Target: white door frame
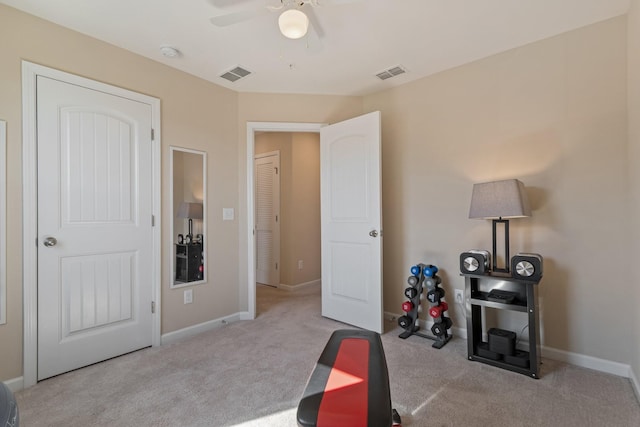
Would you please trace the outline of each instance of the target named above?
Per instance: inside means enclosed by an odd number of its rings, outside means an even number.
[[[161,235],[161,177],[160,100],[156,98],[109,85],[26,61],[22,61],[23,145],[22,159],[23,177],[23,327],[24,334],[23,343],[23,388],[28,387],[37,383],[37,332],[38,328],[37,307],[37,219],[37,164],[36,77],[43,76],[80,86],[149,104],[152,110],[152,126],[155,133],[152,149],[153,212],[155,223],[153,234],[152,300],[155,304],[152,327],[152,346],[160,346],[161,251],[160,241]]]
[[[261,131],[270,132],[306,132],[319,133],[321,128],[327,124],[321,123],[268,122],[247,122],[247,155],[246,160],[247,182],[247,261],[246,265],[247,269],[248,287],[248,315],[249,319],[255,319],[256,315],[256,284],[255,277],[256,261],[255,257],[256,245],[256,240],[254,234],[255,209],[254,198],[254,169],[253,165],[255,153],[255,132]]]

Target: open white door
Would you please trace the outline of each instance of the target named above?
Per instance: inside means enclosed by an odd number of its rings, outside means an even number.
[[[322,315],[351,325],[381,333],[383,332],[382,281],[381,180],[381,135],[380,112],[375,112],[322,128],[320,142],[321,174]]]

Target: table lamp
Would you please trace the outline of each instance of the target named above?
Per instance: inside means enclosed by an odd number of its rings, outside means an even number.
[[[471,201],[469,215],[469,219],[492,219],[493,257],[493,271],[509,273],[509,218],[531,217],[531,210],[526,192],[523,183],[516,179],[505,180],[474,184]],[[497,245],[496,241],[497,227],[499,223],[504,225],[505,268],[497,268]]]
[[[177,216],[180,218],[188,218],[188,236],[190,236],[190,241],[193,235],[192,232],[192,219],[203,219],[203,204],[199,203],[183,202],[180,206],[178,210]]]

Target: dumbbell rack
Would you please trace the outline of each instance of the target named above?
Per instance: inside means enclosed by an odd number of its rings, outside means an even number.
[[[446,302],[442,300],[445,293],[443,289],[438,286],[442,281],[437,274],[438,268],[432,265],[418,264],[411,268],[411,275],[408,279],[409,287],[405,289],[405,295],[409,300],[403,303],[403,310],[406,314],[398,318],[398,324],[406,330],[398,336],[404,340],[412,335],[434,340],[432,347],[439,349],[443,347],[452,337],[448,332],[452,325],[451,319],[445,316],[448,306]],[[433,335],[421,333],[419,323],[419,313],[421,309],[421,305],[423,298],[430,304],[429,315],[435,320],[432,329]]]

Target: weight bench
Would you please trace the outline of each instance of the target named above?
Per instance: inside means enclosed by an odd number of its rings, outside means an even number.
[[[380,335],[374,332],[359,330],[338,330],[333,333],[325,347],[308,382],[298,407],[297,416],[298,424],[303,427],[388,427],[400,425],[400,416],[391,406],[388,372]]]
[[[4,382],[0,381],[0,427],[19,427],[19,418],[18,407],[14,396],[10,389],[6,386]]]

